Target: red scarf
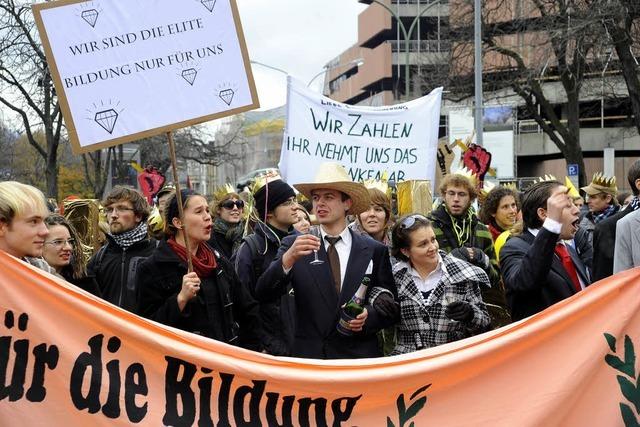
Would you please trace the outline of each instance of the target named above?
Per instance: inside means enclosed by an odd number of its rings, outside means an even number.
[[[210,276],[217,266],[215,256],[211,248],[204,242],[199,244],[195,257],[192,256],[192,262],[194,270],[200,278],[204,278]],[[187,252],[185,247],[177,243],[174,237],[172,237],[166,241],[170,247],[178,256],[182,260],[187,264]]]

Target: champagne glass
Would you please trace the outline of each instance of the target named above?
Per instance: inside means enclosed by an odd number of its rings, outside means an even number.
[[[443,303],[445,308],[449,305],[459,300],[454,296],[450,294],[445,294],[443,297]],[[448,318],[448,319],[450,323],[457,322],[457,320],[452,319]]]
[[[309,233],[319,238],[320,240],[321,245],[322,243],[322,236],[320,230],[320,226],[314,226],[310,228]],[[318,251],[314,249],[314,260],[310,261],[310,265],[320,265],[324,263],[324,261],[319,259],[318,256]]]

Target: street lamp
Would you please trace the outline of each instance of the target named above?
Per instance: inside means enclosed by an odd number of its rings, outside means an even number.
[[[309,87],[315,79],[322,75],[327,73],[329,71],[351,65],[356,65],[358,68],[364,64],[364,58],[358,58],[345,63],[338,64],[331,66],[325,65],[322,70],[317,74],[307,83],[307,87]]]
[[[284,74],[288,76],[289,74],[288,72],[280,68],[273,66],[260,62],[253,60],[251,60],[250,63],[253,64],[259,65],[270,69]]]
[[[330,66],[325,65],[322,70],[318,74],[314,75],[310,81],[305,85],[308,87],[320,76],[331,70],[332,70],[350,65],[362,66],[364,63],[364,58],[358,58],[347,62],[334,65]],[[284,74],[288,76],[289,74],[288,72],[280,68],[256,61],[252,60],[250,62],[253,64],[259,65],[270,69]]]

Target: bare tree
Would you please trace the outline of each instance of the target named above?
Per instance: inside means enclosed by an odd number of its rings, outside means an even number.
[[[46,194],[51,197],[57,197],[57,176],[58,172],[57,153],[61,138],[63,119],[46,61],[36,30],[30,2],[11,0],[1,0],[0,5],[0,103],[7,107],[19,117],[28,142],[45,164]],[[34,135],[36,129],[41,129],[44,134],[44,142],[40,144]]]
[[[484,91],[509,96],[515,94],[523,101],[525,114],[537,123],[546,135],[552,140],[568,163],[578,164],[580,171],[579,181],[581,186],[587,184],[580,140],[580,103],[585,84],[593,76],[600,76],[604,66],[606,45],[601,12],[583,0],[486,0],[482,10],[483,27],[483,75]],[[470,96],[473,76],[473,9],[471,0],[461,0],[456,6],[452,5],[451,23],[456,41],[451,50],[451,61],[453,93],[451,97],[460,99]]]
[[[608,36],[606,40],[610,42],[615,50],[617,62],[617,67],[622,71],[633,113],[633,122],[640,135],[640,80],[638,74],[638,62],[634,53],[640,51],[640,3],[636,0],[595,0],[588,3],[602,17],[601,22]]]

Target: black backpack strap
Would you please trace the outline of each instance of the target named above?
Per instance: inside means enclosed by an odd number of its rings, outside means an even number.
[[[249,246],[252,259],[252,265],[256,281],[260,277],[263,271],[264,255],[263,253],[264,249],[260,247],[259,237],[255,233],[247,236],[243,239],[247,244]]]
[[[100,275],[100,271],[104,255],[109,244],[109,243],[108,239],[107,241],[98,251],[95,256],[96,256],[96,261],[94,266],[94,270],[93,272],[95,277],[99,277]]]

